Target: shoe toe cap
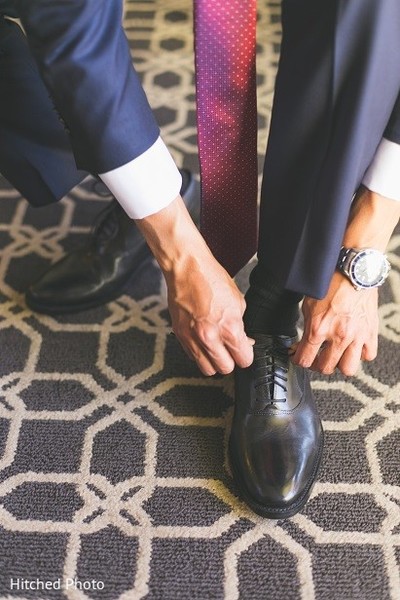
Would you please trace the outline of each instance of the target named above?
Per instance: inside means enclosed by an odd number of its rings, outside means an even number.
[[[231,451],[232,470],[241,493],[252,509],[259,514],[272,518],[284,518],[298,512],[306,502],[316,477],[321,454],[322,442],[321,438],[319,447],[318,445],[290,448],[289,444],[285,447],[280,447],[278,451],[274,452],[270,445],[263,449],[251,447],[246,451],[239,453]]]

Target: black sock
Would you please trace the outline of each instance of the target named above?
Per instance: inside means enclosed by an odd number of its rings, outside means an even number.
[[[303,297],[301,294],[284,289],[281,285],[277,283],[276,278],[258,263],[251,273],[250,278],[250,286],[245,297],[247,306],[244,316],[245,329],[249,333],[260,333],[276,335],[286,335],[292,337],[296,336],[296,326],[299,315],[299,303]]]

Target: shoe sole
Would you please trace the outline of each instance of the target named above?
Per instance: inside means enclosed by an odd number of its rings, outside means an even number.
[[[257,502],[248,494],[247,489],[241,476],[240,472],[235,463],[231,446],[229,444],[229,458],[234,480],[239,489],[239,494],[249,507],[257,514],[269,519],[280,520],[290,518],[299,512],[305,505],[309,498],[316,480],[321,462],[324,444],[324,432],[322,430],[317,457],[309,484],[306,488],[301,497],[294,503],[286,508],[274,508],[266,506]]]
[[[151,256],[151,252],[145,241],[143,247],[137,253],[137,263],[130,273],[128,277],[121,282],[119,286],[113,289],[109,294],[105,294],[101,299],[95,299],[73,304],[58,305],[51,306],[37,302],[34,298],[30,296],[29,289],[25,295],[25,300],[27,305],[32,311],[53,316],[65,314],[74,314],[102,306],[116,299],[121,296],[125,288],[136,272],[143,263],[147,257]],[[184,195],[185,203],[189,211],[192,209],[191,204],[195,199],[199,197],[199,183],[193,176]]]

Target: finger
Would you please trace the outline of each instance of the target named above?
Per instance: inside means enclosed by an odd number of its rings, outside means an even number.
[[[255,340],[247,337],[243,327],[242,327],[236,332],[231,328],[223,333],[222,340],[234,362],[241,368],[247,368],[253,363],[254,357],[254,352],[253,347],[255,343]]]
[[[198,332],[192,329],[193,340],[190,346],[192,350],[199,357],[195,359],[202,364],[203,368],[206,361],[208,362],[207,371],[209,371],[209,365],[211,365],[213,371],[225,375],[230,373],[234,370],[235,362],[229,351],[223,342],[216,327],[208,327],[204,330],[199,328]]]
[[[217,371],[206,355],[202,353],[198,352],[196,357],[194,357],[197,365],[202,373],[207,376],[211,376],[215,375]]]
[[[229,351],[225,346],[220,337],[219,339],[215,341],[213,345],[209,347],[202,347],[204,353],[207,357],[210,362],[214,367],[216,371],[222,374],[228,374],[233,371],[235,366],[235,362]]]
[[[374,335],[369,341],[365,343],[362,349],[361,358],[361,360],[367,361],[371,361],[375,359],[377,355],[378,349],[378,337]]]
[[[349,344],[348,342],[340,343],[330,341],[323,344],[311,368],[323,374],[328,375],[333,374]]]
[[[180,339],[180,342],[185,352],[191,360],[195,361],[200,370],[204,375],[208,376],[212,376],[216,374],[217,370],[200,347],[196,343],[191,340],[184,341]]]
[[[229,335],[227,340],[222,334],[217,338],[212,345],[208,345],[204,350],[217,371],[224,375],[232,372],[236,364],[241,367],[248,367],[253,361],[253,343],[247,337],[243,330],[242,339],[235,339]]]
[[[295,352],[292,357],[292,361],[296,364],[303,367],[308,368],[313,364],[319,352],[321,347],[324,340],[323,338],[319,338],[314,340],[308,340],[303,336],[302,340],[298,344]]]
[[[221,344],[216,350],[208,353],[208,357],[211,363],[215,368],[216,371],[221,374],[226,375],[230,373],[234,370],[235,366],[235,362],[231,355],[225,347]]]
[[[236,363],[240,367],[245,368],[251,365],[253,361],[253,341],[250,341],[244,330],[244,325],[241,319],[231,318],[218,327],[205,321],[199,323],[193,328],[193,332],[199,344],[207,355],[218,372],[225,374],[232,372]]]
[[[344,352],[338,364],[339,370],[346,376],[352,376],[356,374],[359,368],[363,349],[363,344],[357,341],[352,342]]]
[[[213,366],[216,371],[222,374],[227,374],[233,371],[235,363],[230,353],[225,346],[221,337],[220,332],[218,327],[206,321],[202,322],[198,322],[191,330],[192,336],[197,346],[201,348],[202,353],[206,356],[208,360]]]

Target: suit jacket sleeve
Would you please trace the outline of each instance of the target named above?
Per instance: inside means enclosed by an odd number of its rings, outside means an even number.
[[[122,26],[122,0],[15,0],[19,15],[26,32],[31,49],[38,63],[43,79],[70,134],[73,149],[78,167],[93,173],[103,173],[123,165],[145,152],[157,139],[159,130],[137,75],[133,67],[129,48]]]

